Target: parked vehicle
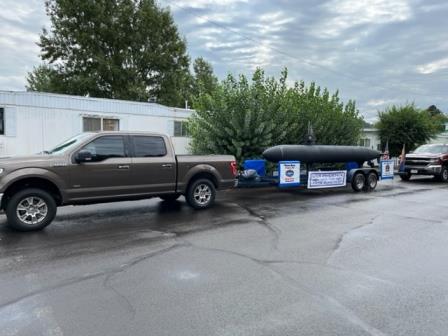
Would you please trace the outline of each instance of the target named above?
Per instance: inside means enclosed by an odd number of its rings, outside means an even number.
[[[414,175],[426,175],[433,176],[439,180],[444,182],[448,182],[448,145],[442,144],[427,144],[419,147],[405,156],[405,164],[404,171],[400,172],[400,176],[402,180],[407,181]]]
[[[226,155],[194,156],[176,156],[169,136],[152,133],[108,132],[99,133],[83,133],[70,139],[51,150],[34,156],[5,158],[0,160],[0,189],[1,207],[6,213],[9,225],[15,229],[23,231],[39,230],[49,225],[54,218],[58,206],[73,204],[83,204],[159,197],[166,201],[173,201],[184,195],[188,204],[196,209],[205,209],[214,204],[216,189],[233,188],[237,171],[235,157]]]

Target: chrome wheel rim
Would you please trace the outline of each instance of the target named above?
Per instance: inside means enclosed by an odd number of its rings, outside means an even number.
[[[207,204],[210,201],[212,194],[211,188],[206,184],[199,184],[194,190],[193,196],[195,200],[198,204],[203,205]]]
[[[356,176],[355,182],[356,186],[358,189],[362,189],[364,185],[365,179],[363,175],[359,174],[360,175]]]
[[[369,185],[371,188],[375,188],[377,184],[377,180],[376,176],[372,175],[371,177],[370,175],[369,182],[370,182]]]
[[[46,202],[42,198],[35,196],[31,196],[21,200],[18,204],[16,211],[17,216],[22,223],[29,225],[35,225],[40,223],[44,220],[47,215],[48,211],[48,207]]]
[[[448,170],[446,169],[444,169],[442,174],[443,180],[448,180]]]

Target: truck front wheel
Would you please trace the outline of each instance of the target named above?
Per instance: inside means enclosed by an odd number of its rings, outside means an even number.
[[[24,231],[28,231],[41,230],[52,222],[56,214],[57,205],[53,197],[46,191],[40,189],[28,188],[20,191],[13,195],[8,201],[5,209],[9,226],[15,230]]]
[[[216,194],[216,190],[214,185],[211,180],[205,179],[200,179],[191,183],[188,188],[185,196],[188,204],[195,209],[205,209],[211,206],[214,202]]]
[[[448,168],[446,166],[442,166],[441,172],[440,175],[438,175],[436,176],[439,181],[444,182],[448,182]]]

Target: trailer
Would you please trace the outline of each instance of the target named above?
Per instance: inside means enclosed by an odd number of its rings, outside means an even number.
[[[356,192],[366,191],[366,192],[375,190],[380,179],[385,176],[382,172],[381,167],[377,168],[372,165],[367,167],[363,166],[360,167],[358,163],[352,162],[345,163],[344,169],[339,168],[341,164],[337,165],[318,165],[308,162],[303,164],[299,161],[279,161],[277,168],[272,174],[266,174],[265,171],[266,160],[248,160],[244,162],[244,171],[238,176],[237,185],[238,188],[252,188],[274,186],[281,188],[322,189],[337,188],[349,186]],[[394,169],[389,165],[387,169]]]

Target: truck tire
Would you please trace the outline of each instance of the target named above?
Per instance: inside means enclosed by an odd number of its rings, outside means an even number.
[[[20,231],[30,231],[41,230],[52,222],[56,214],[57,206],[54,198],[47,192],[40,189],[29,188],[20,191],[13,195],[8,201],[6,207],[6,214],[9,226],[14,229]]]
[[[378,181],[378,177],[376,173],[374,172],[370,172],[367,177],[367,179],[364,186],[363,191],[370,192],[368,191],[373,191],[377,186]]]
[[[351,183],[352,188],[355,192],[359,192],[363,190],[365,186],[366,182],[366,178],[364,174],[361,172],[359,172],[354,174]]]
[[[166,194],[168,195],[163,195],[159,196],[163,201],[168,202],[173,202],[177,200],[181,195],[179,194]]]
[[[185,196],[188,204],[195,209],[205,209],[210,207],[214,202],[216,194],[216,190],[213,182],[208,179],[199,179],[192,182],[188,187],[187,192]]]
[[[404,174],[400,174],[400,177],[402,181],[409,181],[411,177],[411,174],[409,173],[402,173]]]
[[[443,182],[447,182],[448,180],[448,168],[446,166],[442,166],[441,172],[440,175],[438,175],[436,176],[439,181]]]

